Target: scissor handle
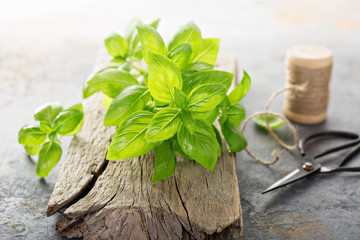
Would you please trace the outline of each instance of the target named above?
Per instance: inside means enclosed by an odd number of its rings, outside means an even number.
[[[354,156],[360,152],[360,145],[358,146],[353,149],[348,153],[344,156],[339,164],[339,167],[343,166],[347,162]]]
[[[306,153],[305,150],[306,143],[314,139],[324,137],[339,137],[344,138],[355,139],[359,138],[359,135],[355,133],[350,132],[338,131],[323,131],[325,132],[321,132],[313,134],[301,140],[299,144],[299,150],[301,155],[304,156],[305,156]],[[323,156],[332,152],[338,151],[342,149],[347,148],[345,147],[340,149],[339,149],[330,152],[326,151],[328,153],[324,154],[320,154],[315,157],[320,157],[319,155]],[[350,145],[353,146],[355,145]],[[334,149],[329,149],[332,150]]]

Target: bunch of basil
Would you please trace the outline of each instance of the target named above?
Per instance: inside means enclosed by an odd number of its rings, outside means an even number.
[[[83,90],[85,98],[97,91],[103,91],[103,104],[108,109],[103,123],[107,126],[114,126],[118,127],[109,147],[106,159],[111,160],[120,160],[140,156],[154,149],[156,159],[152,182],[158,181],[172,175],[175,171],[176,161],[175,153],[197,162],[209,170],[213,170],[218,158],[221,154],[222,144],[220,134],[213,124],[218,117],[222,133],[226,140],[230,152],[237,152],[243,150],[247,145],[246,139],[238,128],[245,115],[245,108],[238,103],[245,95],[250,87],[250,78],[245,71],[243,78],[239,85],[227,95],[233,79],[233,74],[228,72],[213,70],[217,57],[219,46],[219,39],[211,38],[202,38],[200,30],[193,21],[182,26],[166,48],[162,38],[156,30],[159,19],[148,25],[142,23],[138,20],[134,20],[129,24],[124,37],[114,34],[105,39],[105,45],[108,52],[113,56],[112,62],[117,64],[106,68],[93,75],[87,82]],[[142,66],[142,58],[148,66],[148,72]]]
[[[39,121],[40,125],[27,125],[20,129],[18,136],[18,140],[20,144],[24,145],[26,152],[30,155],[35,155],[39,154],[36,171],[38,177],[45,177],[54,168],[61,157],[62,153],[62,149],[60,145],[61,144],[59,136],[68,135],[75,135],[82,129],[84,114],[82,104],[77,104],[65,110],[63,108],[61,104],[57,103],[48,103],[39,107],[35,112],[34,116],[35,120]]]

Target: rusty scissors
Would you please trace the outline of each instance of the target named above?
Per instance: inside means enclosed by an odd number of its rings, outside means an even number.
[[[302,165],[284,177],[273,184],[268,188],[262,192],[263,194],[274,190],[300,180],[311,175],[318,173],[329,173],[339,171],[360,171],[360,167],[345,167],[344,165],[356,155],[360,150],[360,139],[358,134],[353,133],[349,132],[335,131],[326,131],[313,134],[301,140],[299,144],[299,149],[301,156],[303,162]],[[311,155],[307,154],[306,149],[307,143],[315,141],[322,141],[320,140],[329,137],[342,138],[349,139],[348,141],[341,145],[334,147],[328,149],[320,153]],[[335,167],[326,166],[326,164],[322,164],[315,162],[315,160],[326,155],[349,148],[351,147],[355,147],[347,153]]]

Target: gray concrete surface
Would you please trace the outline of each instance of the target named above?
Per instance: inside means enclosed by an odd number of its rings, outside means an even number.
[[[325,123],[313,126],[296,126],[302,136],[318,130],[335,129],[354,131],[360,133],[359,119],[360,115],[360,79],[359,75],[360,57],[360,1],[350,0],[327,1],[323,0],[253,1],[131,1],[127,2],[113,1],[63,1],[56,3],[43,0],[30,1],[10,1],[2,3],[0,10],[0,204],[0,239],[64,239],[54,235],[54,225],[60,214],[46,219],[44,212],[59,170],[58,165],[45,180],[38,180],[35,173],[35,163],[25,155],[23,148],[17,142],[17,132],[20,127],[33,121],[32,113],[36,107],[47,101],[60,101],[67,107],[81,100],[81,87],[91,68],[102,40],[110,31],[122,31],[130,18],[137,16],[148,21],[157,17],[163,18],[159,30],[168,41],[179,25],[189,20],[195,20],[201,28],[205,37],[221,37],[221,51],[235,53],[238,59],[239,66],[247,70],[253,79],[251,91],[243,102],[249,114],[262,109],[271,93],[284,86],[284,56],[286,49],[296,44],[311,43],[327,46],[334,52],[334,66],[328,119]],[[257,163],[243,152],[238,154],[236,163],[244,217],[244,239],[358,239],[360,232],[360,173],[337,173],[313,177],[266,195],[261,195],[261,191],[298,165],[297,153],[282,152],[281,159],[276,165],[269,167]],[[246,132],[251,148],[262,156],[267,156],[276,145],[268,134],[250,125]],[[282,99],[280,96],[271,108],[276,111],[281,111]],[[288,131],[284,128],[279,131],[283,138],[292,141]],[[63,148],[67,148],[70,138],[63,138]],[[353,164],[360,165],[360,155]]]

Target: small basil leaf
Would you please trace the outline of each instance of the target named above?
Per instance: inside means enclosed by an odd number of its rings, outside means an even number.
[[[228,97],[229,99],[230,105],[233,105],[237,103],[246,95],[249,90],[251,85],[251,81],[250,77],[244,69],[244,74],[242,79],[240,83],[235,87],[229,95]]]
[[[179,114],[181,110],[169,107],[166,107],[155,114],[155,115],[151,121],[149,126],[145,135],[146,140],[153,142],[157,142],[166,140],[174,136],[176,133],[181,122]]]
[[[105,94],[103,94],[102,97],[102,104],[105,109],[108,110],[113,100],[114,99],[110,97]]]
[[[41,122],[40,123],[40,130],[48,134],[54,131],[55,130],[50,123],[43,121]]]
[[[188,99],[188,109],[191,111],[200,112],[204,112],[209,111],[215,108],[223,99],[226,94],[226,88],[224,85],[220,84],[205,84],[200,86],[199,86],[192,90],[189,95],[187,101]]]
[[[114,57],[121,57],[118,59],[124,58],[126,57],[128,50],[128,44],[125,38],[124,38],[118,34],[114,33],[113,34],[106,38],[105,41],[105,46],[109,54],[113,56]]]
[[[155,143],[152,143],[145,140],[145,133],[154,115],[153,113],[145,111],[138,111],[129,116],[117,129],[108,148],[106,159],[111,160],[120,160],[140,156],[150,151],[155,145]]]
[[[115,97],[125,88],[132,85],[137,85],[139,84],[137,80],[129,73],[125,71],[124,71],[111,68],[106,70],[105,70],[95,74],[87,83],[91,86],[98,90],[102,91],[104,93],[108,96],[113,98]]]
[[[205,112],[192,112],[193,117],[196,119],[203,120],[210,124],[211,124],[215,121],[219,114],[219,107],[217,107],[209,111]]]
[[[55,142],[50,141],[43,144],[40,150],[39,155],[36,172],[38,177],[46,177],[49,173],[56,165],[57,163],[60,159],[62,154],[62,150],[60,146]]]
[[[187,96],[182,91],[175,87],[174,90],[175,90],[174,92],[174,96],[175,104],[178,108],[182,109],[186,108],[187,104]]]
[[[225,108],[222,108],[221,112],[221,116],[219,117],[218,121],[220,124],[224,124],[228,117],[227,112]]]
[[[214,65],[211,65],[206,63],[196,62],[197,63],[192,63],[188,64],[185,68],[182,69],[182,73],[184,77],[183,77],[184,79],[192,74],[196,72],[207,70],[212,70],[214,67]]]
[[[83,99],[85,99],[89,97],[98,91],[97,89],[87,84],[87,82],[85,82],[83,88],[82,92],[83,96]]]
[[[144,86],[137,85],[133,85],[124,89],[118,96],[114,98],[105,116],[104,123],[105,126],[118,126],[130,115],[134,112],[144,109],[151,97],[148,88]]]
[[[192,134],[182,125],[178,131],[177,136],[179,144],[184,153],[193,159],[204,167],[212,171],[216,164],[220,146],[219,145],[216,138],[216,135],[210,125],[202,121],[196,120],[196,127],[194,133]]]
[[[28,155],[37,155],[39,153],[41,145],[36,145],[34,146],[24,146],[26,151]]]
[[[267,117],[269,124],[270,128],[272,129],[276,129],[280,127],[284,124],[284,121],[282,119],[272,115],[268,114],[267,113]],[[267,129],[266,125],[265,116],[266,115],[262,114],[260,115],[256,115],[253,119],[258,126],[264,129]]]
[[[243,106],[240,104],[236,104],[230,107],[226,110],[227,114],[227,119],[238,127],[240,126],[240,123],[244,120],[246,115],[244,106]]]
[[[130,72],[132,68],[132,62],[128,61],[125,62],[118,67],[118,70],[128,72]]]
[[[215,70],[205,70],[207,71],[202,71],[194,73],[185,79],[183,81],[183,88],[182,90],[187,94],[195,88],[201,85],[206,84],[222,84],[226,87],[226,91],[230,88],[233,78],[233,74],[228,72]]]
[[[247,146],[247,142],[245,137],[241,131],[240,131],[236,125],[229,121],[225,121],[224,124],[221,124],[221,130],[226,141],[230,152],[239,152],[246,148]]]
[[[27,146],[34,146],[41,145],[46,140],[47,136],[47,135],[45,132],[41,131],[40,127],[31,125],[27,125],[20,129],[20,130],[18,134],[18,140],[20,144]]]
[[[192,54],[190,62],[201,62],[209,64],[214,65],[216,64],[217,56],[219,48],[219,45],[220,39],[210,38],[208,39],[199,39],[192,43]]]
[[[182,123],[187,129],[191,134],[193,134],[195,130],[196,126],[196,121],[191,112],[184,110],[180,112],[180,116]]]
[[[54,133],[49,134],[49,137],[50,141],[57,142],[55,141],[59,141],[58,140],[56,132],[52,132]]]
[[[190,59],[192,52],[191,45],[187,43],[185,43],[180,45],[176,48],[169,54],[169,58],[174,61],[174,63],[180,68],[178,69],[183,69],[188,63]]]
[[[227,95],[226,95],[223,100],[219,105],[221,107],[227,108],[230,107],[230,103]]]
[[[126,58],[119,56],[115,57],[113,57],[110,62],[117,63],[121,63],[121,64],[126,62]]]
[[[78,125],[81,124],[84,114],[84,113],[78,110],[65,110],[58,115],[54,122],[54,128],[56,129],[56,133],[60,134],[61,135],[73,135],[74,130],[77,129]]]
[[[150,53],[148,60],[148,86],[152,97],[158,101],[166,103],[174,102],[174,87],[181,89],[182,87],[182,80],[181,76],[180,71],[177,67],[171,60],[167,59],[167,57],[156,54]]]
[[[80,122],[72,131],[67,134],[68,135],[76,135],[81,129],[83,125],[84,119],[84,114],[83,105],[81,103],[77,103],[79,104],[76,104],[70,107],[68,110],[77,110],[83,113],[83,116]]]
[[[201,39],[201,32],[197,25],[192,21],[181,26],[177,33],[175,34],[173,38],[170,42],[168,48],[169,52],[170,52],[178,46],[184,43],[189,43],[196,40]]]
[[[164,179],[173,175],[175,171],[176,165],[176,159],[175,154],[172,148],[172,145],[170,140],[166,140],[168,141],[161,142],[157,144],[154,148],[155,158],[155,165],[153,175],[150,183],[154,183]]]
[[[160,18],[153,20],[150,24],[149,22],[149,26],[153,27],[155,30],[157,29],[160,21]]]
[[[217,129],[213,124],[212,127],[214,131],[215,135],[216,133],[216,138],[218,142],[220,147],[219,150],[220,148],[220,154],[219,152],[218,156],[221,156],[222,142],[222,138],[218,129]]]
[[[171,140],[172,146],[175,153],[187,159],[192,159],[184,153],[181,148],[178,142],[176,134]]]
[[[160,35],[154,28],[144,24],[137,24],[137,29],[140,39],[144,55],[144,59],[148,64],[148,51],[154,52],[161,55],[166,55],[167,51],[163,40]]]
[[[137,25],[142,23],[143,22],[139,19],[137,18],[133,18],[126,27],[125,30],[124,36],[127,41],[130,47],[135,34],[137,34],[136,29],[136,27]]]
[[[62,105],[59,103],[54,102],[50,102],[43,105],[36,109],[34,114],[35,120],[47,122],[51,124],[52,124],[56,117],[63,109]]]

